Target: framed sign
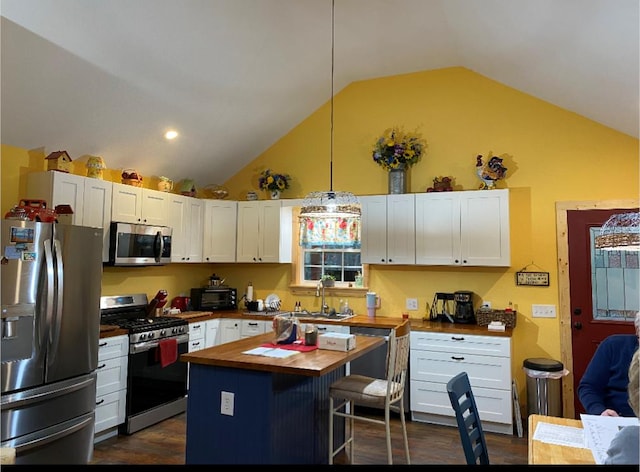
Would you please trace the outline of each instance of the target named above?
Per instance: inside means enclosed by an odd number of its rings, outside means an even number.
[[[549,272],[516,272],[516,284],[524,286],[549,286]]]

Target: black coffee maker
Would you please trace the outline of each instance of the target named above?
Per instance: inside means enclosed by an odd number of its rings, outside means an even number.
[[[458,291],[454,293],[454,298],[455,306],[454,319],[455,323],[475,324],[476,322],[473,306],[473,292],[469,291]]]

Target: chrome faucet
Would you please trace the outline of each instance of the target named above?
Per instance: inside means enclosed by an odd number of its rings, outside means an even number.
[[[329,307],[325,303],[325,289],[324,285],[321,281],[317,284],[316,291],[316,297],[319,297],[321,293],[322,300],[321,298],[321,306],[320,313],[324,315],[328,311],[326,311]]]

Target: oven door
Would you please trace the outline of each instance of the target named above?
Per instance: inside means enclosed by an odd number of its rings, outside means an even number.
[[[130,348],[128,370],[128,378],[126,412],[127,417],[133,416],[185,397],[187,393],[187,375],[188,364],[179,360],[180,355],[188,352],[188,345],[189,335],[185,334],[174,337],[177,341],[177,361],[163,367],[161,366],[158,340],[132,344]]]

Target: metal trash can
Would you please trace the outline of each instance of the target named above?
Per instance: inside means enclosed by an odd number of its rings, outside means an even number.
[[[562,377],[567,374],[562,363],[556,360],[541,358],[530,358],[523,361],[523,369],[527,376],[526,382],[527,390],[527,407],[528,415],[534,414],[538,414],[558,417],[562,417],[561,382]]]

